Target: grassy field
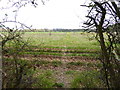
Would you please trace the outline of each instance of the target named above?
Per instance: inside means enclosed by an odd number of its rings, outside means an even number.
[[[99,57],[100,51],[99,43],[92,36],[96,33],[77,32],[26,32],[23,36],[23,40],[28,40],[29,46],[29,48],[25,48],[24,50],[17,49],[21,52],[15,51],[18,45],[15,42],[14,44],[8,43],[7,46],[8,51],[9,55],[5,55],[4,58],[7,61],[3,64],[8,66],[3,69],[6,71],[10,68],[13,68],[12,62],[14,61],[14,57],[11,56],[15,54],[15,53],[19,53],[19,58],[17,62],[20,64],[18,66],[22,65],[20,66],[28,65],[27,69],[25,69],[25,72],[29,75],[27,76],[32,75],[32,79],[33,81],[31,85],[25,87],[41,88],[39,87],[46,88],[53,88],[51,87],[58,88],[62,87],[65,88],[92,88],[96,87],[96,88],[100,87],[104,87],[103,83],[100,79],[100,73],[99,71],[102,66],[102,65],[97,58]],[[11,71],[13,70],[9,70],[8,74],[10,75],[10,72],[14,74],[10,77],[13,77],[15,72]],[[32,69],[28,70],[28,67],[32,67]],[[23,78],[23,81],[27,81],[27,79]],[[21,84],[20,86],[22,87],[25,85]],[[11,45],[12,48],[8,48]],[[9,87],[12,86],[10,83]],[[25,76],[23,75],[23,77],[27,77]],[[6,82],[8,81],[3,81]]]
[[[95,33],[76,32],[28,32],[22,37],[27,40],[28,39],[30,44],[34,49],[28,51],[23,54],[27,53],[25,54],[31,54],[31,53],[35,55],[48,55],[65,56],[87,56],[94,57],[98,56],[98,54],[100,50],[99,43],[95,40],[93,36],[94,36]]]
[[[28,39],[29,38],[32,43],[30,43],[34,46],[36,46],[36,45],[41,47],[60,48],[76,49],[99,49],[98,42],[94,39],[92,37],[94,33],[90,34],[92,33],[75,32],[27,32],[26,34],[25,32],[24,38]]]

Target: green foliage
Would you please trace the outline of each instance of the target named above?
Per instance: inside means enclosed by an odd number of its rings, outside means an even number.
[[[74,70],[69,70],[64,73],[66,74],[73,74],[77,72]]]
[[[55,82],[54,83],[54,79],[52,75],[52,71],[48,70],[46,70],[46,71],[42,73],[38,76],[37,75],[36,81],[32,86],[36,88],[52,88]]]
[[[40,67],[38,66],[42,65],[40,66],[45,65],[43,66],[48,65],[46,66],[50,65],[56,67],[60,66],[61,64],[62,66],[62,62],[60,61],[56,61],[58,60],[51,61],[39,60],[34,60],[32,61],[35,66]]]
[[[3,70],[6,74],[6,76],[3,75],[3,87],[6,88],[21,88],[30,87],[33,82],[32,83],[33,78],[34,77],[32,77],[35,71],[33,69],[31,65],[32,65],[31,62],[27,62],[26,60],[22,60],[18,59],[17,60],[11,59],[4,59],[5,61],[3,63],[4,67],[3,65]],[[16,63],[14,62],[17,61]],[[16,66],[17,64],[17,68]]]
[[[79,56],[88,57],[95,58],[99,56],[97,53],[88,53],[90,52],[86,53],[76,53],[78,52],[71,53],[67,53],[64,55],[63,52],[59,51],[61,52],[52,52],[54,51],[48,52],[50,51],[47,52],[43,50],[44,51],[39,52],[35,51],[31,52],[22,52],[18,54],[22,55],[27,54],[36,56],[39,55],[49,55],[60,56]],[[69,52],[71,52],[70,50]]]
[[[94,53],[71,53],[65,56],[79,56],[88,57],[92,57],[90,58],[95,57],[93,58],[100,56],[98,54]]]
[[[83,72],[82,72],[78,75],[76,75],[71,83],[71,88],[95,88],[104,87],[102,81],[98,78],[100,77],[100,73],[96,71],[85,71]]]
[[[62,65],[62,62],[60,61],[53,61],[51,62],[52,66],[58,67],[58,66]]]
[[[48,65],[50,62],[49,61],[41,60],[34,60],[32,61],[35,66],[44,65]]]
[[[62,83],[56,83],[52,86],[55,87],[59,87],[57,88],[64,87],[64,84]]]
[[[96,65],[95,66],[99,68],[102,68],[102,63],[96,63]]]
[[[79,62],[70,62],[66,64],[68,65],[72,65],[79,66],[83,66],[87,64],[85,62],[81,62],[77,61]]]
[[[72,65],[77,66],[83,66],[92,67],[96,67],[101,68],[102,66],[102,64],[98,62],[97,63],[91,62],[82,62],[79,61],[75,62],[71,62],[67,63],[68,66]]]
[[[8,57],[9,55],[12,56],[12,59],[6,59],[6,61],[3,61],[3,65],[6,67],[2,69],[5,71],[6,75],[6,76],[3,75],[3,88],[23,88],[31,86],[32,80],[32,75],[34,74],[34,70],[33,70],[31,62],[29,62],[25,60],[21,60],[19,57],[20,53],[24,51],[24,48],[26,48],[28,43],[29,42],[25,41],[21,38],[16,38],[11,41],[6,43],[8,43],[10,47],[10,50],[6,52],[8,52]],[[5,79],[4,81],[5,76],[6,78],[7,76],[7,80]],[[7,46],[3,47],[6,48],[6,47]],[[8,64],[9,66],[6,65]]]

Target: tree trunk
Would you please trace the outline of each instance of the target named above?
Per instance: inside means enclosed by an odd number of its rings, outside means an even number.
[[[113,68],[110,62],[109,55],[107,51],[106,44],[105,46],[104,36],[102,31],[102,27],[100,25],[97,27],[100,40],[100,44],[102,52],[102,57],[105,71],[107,75],[106,76],[108,76],[105,78],[107,79],[109,78],[107,78],[109,75],[107,74],[111,74],[110,75],[110,81],[113,83],[110,83],[114,86],[116,86],[116,84],[114,83],[116,79],[115,77],[115,73]],[[109,87],[110,89],[109,84],[108,80],[106,80],[108,85],[108,89]],[[107,73],[106,71],[107,69]]]

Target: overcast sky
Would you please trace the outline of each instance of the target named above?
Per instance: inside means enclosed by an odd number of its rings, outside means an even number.
[[[50,0],[46,2],[43,6],[41,2],[38,2],[38,6],[36,8],[30,5],[28,5],[25,7],[21,8],[18,14],[17,20],[29,26],[32,25],[34,29],[35,28],[39,29],[44,28],[52,29],[55,28],[64,28],[71,29],[69,28],[74,29],[81,28],[82,24],[86,19],[85,16],[87,13],[87,8],[79,6],[86,3],[90,0]],[[8,13],[10,19],[12,19],[13,12],[10,12],[10,10],[5,10],[1,12],[0,11],[1,15],[5,13]],[[1,2],[0,5],[3,5]],[[2,16],[0,17],[1,19],[2,17]],[[40,1],[42,0],[38,0]]]

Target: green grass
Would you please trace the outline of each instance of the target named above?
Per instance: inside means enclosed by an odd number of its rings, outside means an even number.
[[[71,88],[95,88],[104,87],[103,82],[99,79],[100,75],[101,74],[97,71],[93,71],[95,70],[91,71],[85,71],[78,74],[74,76],[74,78],[71,83]]]
[[[78,72],[74,70],[73,70],[69,70],[64,73],[66,74],[74,74]]]
[[[72,65],[79,66],[83,66],[87,64],[85,62],[81,62],[77,61],[79,62],[70,62],[66,64],[68,65]]]
[[[70,53],[97,53],[95,52],[99,53],[99,51],[98,50],[84,49],[77,49],[73,47],[74,48],[70,47],[57,47],[59,48],[53,47],[48,47],[44,48],[46,47],[42,48],[44,47],[40,48],[39,47],[37,48],[36,46],[37,49],[33,49],[36,48],[34,46],[30,46],[32,47],[24,50],[30,52],[56,52],[57,54],[57,52],[61,53],[59,52],[63,53],[61,52]],[[46,48],[47,48],[47,49],[46,50]],[[65,51],[63,51],[63,50],[64,50]]]
[[[77,56],[90,57],[98,57],[99,55],[100,54],[92,53],[69,53],[71,54],[66,54],[66,56]]]
[[[32,86],[36,88],[52,88],[54,86],[55,82],[55,80],[53,76],[53,72],[51,70],[47,70],[43,72],[38,76],[37,75],[36,81]]]
[[[99,44],[94,38],[90,39],[94,33],[90,34],[92,33],[80,32],[51,32],[51,35],[49,35],[49,32],[27,32],[23,35],[23,39],[26,40],[29,38],[29,47],[25,48],[24,50],[20,50],[19,55],[32,55],[36,57],[38,55],[46,55],[61,56],[76,56],[89,57],[88,59],[92,57],[98,57],[99,55],[100,49]],[[100,79],[100,72],[98,71],[102,66],[102,64],[98,62],[94,63],[95,62],[87,62],[87,59],[85,63],[81,61],[65,63],[67,71],[66,71],[63,73],[67,76],[73,77],[73,79],[71,83],[71,88],[94,88],[105,87]],[[48,70],[50,66],[54,67],[52,69],[55,67],[62,68],[63,62],[61,61],[53,60],[55,61],[41,60],[38,56],[36,60],[21,60],[17,61],[19,65],[18,66],[21,64],[23,67],[27,62],[27,66],[29,66],[25,68],[26,75],[33,75],[35,80],[35,82],[32,86],[36,88],[46,88],[59,87],[63,87],[65,86],[64,83],[59,83],[55,82],[55,74],[52,70]],[[13,72],[14,69],[12,65],[14,60],[7,58],[5,64],[4,69],[8,70],[8,78],[10,75],[14,78],[10,73]],[[18,46],[12,42],[8,42],[7,46],[8,52],[11,52],[11,55],[15,53],[17,47],[19,50],[19,46]],[[86,70],[87,71],[80,71],[74,70],[79,66],[84,68],[84,65]],[[34,73],[32,66],[37,66],[38,68],[37,67]],[[38,73],[36,77],[35,75],[36,71]],[[32,68],[30,70],[26,70],[30,68]],[[58,68],[55,68],[56,72],[57,71],[56,69]],[[96,66],[97,67],[97,71],[96,68]],[[11,69],[12,67],[13,69],[13,70]],[[23,77],[26,78],[26,77],[27,76]],[[92,69],[90,68],[93,67]],[[39,67],[40,65],[40,69]],[[45,66],[45,70],[44,68]]]
[[[26,39],[30,38],[31,44],[32,45],[34,46],[45,47],[61,48],[69,48],[73,47],[71,48],[82,49],[98,49],[96,50],[100,49],[99,46],[98,42],[95,40],[94,39],[90,41],[88,37],[88,35],[92,37],[92,34],[88,33],[81,34],[83,33],[79,32],[52,32],[52,34],[50,37],[49,32],[26,32],[24,36],[23,35],[24,39]]]
[[[28,40],[29,44],[29,48],[24,49],[22,53],[21,51],[20,54],[31,54],[36,56],[37,55],[46,55],[63,56],[79,56],[92,57],[96,57],[100,56],[98,54],[100,50],[99,43],[93,38],[94,39],[89,39],[93,36],[91,35],[96,33],[76,32],[51,32],[51,35],[49,35],[49,32],[27,32],[23,35],[23,39],[25,40],[30,39]],[[13,46],[10,48],[12,48],[16,47],[16,45],[14,46],[15,45],[11,42],[8,42],[7,47]],[[12,52],[9,50],[8,50],[8,51]]]
[[[33,64],[38,67],[41,65],[47,65],[51,62],[50,61],[40,60],[35,60],[34,59]]]
[[[62,62],[60,61],[55,60],[53,61],[40,60],[34,60],[32,61],[35,66],[40,67],[38,66],[42,66],[45,65],[43,66],[47,65],[46,66],[50,65],[56,67],[60,66],[61,64],[62,66]]]
[[[101,68],[102,66],[103,65],[99,62],[95,63],[91,62],[82,62],[79,61],[75,62],[71,62],[67,63],[68,68],[70,66],[83,66],[92,67],[96,67]]]
[[[64,87],[64,83],[56,83],[52,86],[55,87],[61,88]]]
[[[63,62],[59,61],[55,60],[57,61],[53,61],[52,60],[51,65],[57,67],[63,64],[61,63]]]
[[[78,56],[89,57],[93,58],[91,57],[95,58],[99,56],[99,54],[95,53],[66,53],[62,52],[64,53],[60,52],[46,52],[42,51],[44,52],[40,51],[42,52],[20,52],[21,55],[26,55],[24,54],[31,55],[36,55],[34,56],[41,55],[48,55],[61,56]]]

